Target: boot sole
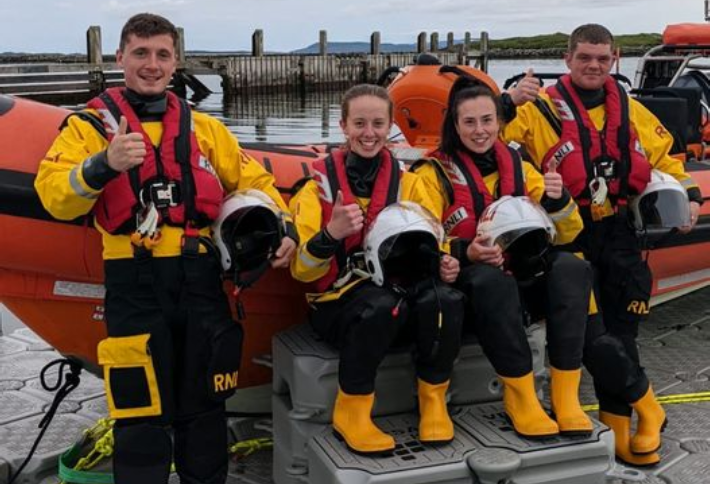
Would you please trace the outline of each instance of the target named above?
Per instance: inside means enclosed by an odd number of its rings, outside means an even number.
[[[542,440],[547,439],[552,437],[556,437],[560,435],[560,432],[545,434],[538,434],[528,435],[521,432],[516,429],[511,418],[506,413],[505,417],[509,424],[516,434],[529,440]]]
[[[651,454],[656,452],[661,448],[662,444],[661,442],[655,449],[648,451],[639,452],[632,450],[631,451],[632,454],[641,456]],[[659,433],[660,434],[662,434],[667,426],[668,422],[668,419],[666,418],[661,426]]]
[[[559,435],[566,437],[589,437],[593,434],[593,429],[591,430],[560,430]]]
[[[637,468],[649,468],[654,467],[660,464],[660,457],[657,462],[645,464],[632,463],[618,456],[615,456],[616,460],[626,465]]]
[[[378,450],[366,451],[356,449],[350,446],[350,445],[347,441],[337,430],[333,429],[333,434],[338,441],[342,442],[346,446],[349,451],[355,454],[366,457],[391,457],[395,448]]]

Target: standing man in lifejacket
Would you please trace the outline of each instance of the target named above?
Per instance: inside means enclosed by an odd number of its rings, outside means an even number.
[[[210,237],[210,225],[218,215],[225,192],[253,187],[266,193],[285,211],[286,207],[274,185],[273,177],[242,151],[235,137],[217,119],[191,110],[186,101],[166,90],[176,69],[178,33],[174,25],[163,17],[146,13],[132,16],[123,27],[116,61],[124,70],[126,88],[111,88],[89,102],[87,110],[69,116],[38,170],[35,187],[45,208],[58,219],[71,220],[92,212],[102,237],[106,293],[106,324],[109,337],[99,344],[98,356],[104,370],[110,416],[115,417],[114,477],[117,484],[167,484],[173,459],[182,483],[222,484],[227,478],[227,433],[224,400],[235,391],[241,338],[222,287],[220,263],[200,242]],[[297,245],[294,228],[283,238],[271,265],[286,268]]]
[[[543,173],[553,169],[562,175],[565,186],[580,207],[586,227],[569,250],[582,251],[595,270],[595,294],[601,311],[598,315],[593,301],[585,342],[585,364],[592,374],[600,406],[599,419],[615,430],[616,438],[616,456],[631,465],[653,465],[659,462],[660,434],[666,423],[665,411],[657,402],[647,376],[641,366],[636,341],[639,325],[648,318],[652,276],[628,216],[628,199],[641,193],[649,181],[652,168],[673,175],[685,188],[690,200],[691,225],[681,229],[688,232],[697,221],[702,198],[699,187],[685,171],[682,162],[669,155],[673,140],[654,115],[636,100],[631,99],[609,73],[616,59],[612,34],[602,25],[588,24],[576,28],[571,35],[565,59],[569,72],[561,77],[557,83],[541,91],[534,101],[518,106],[516,117],[505,129],[504,138],[524,144],[532,160]],[[637,432],[630,436],[632,411],[638,414]]]
[[[357,268],[355,254],[363,249],[363,237],[380,212],[399,201],[411,201],[430,209],[430,202],[418,177],[402,170],[400,163],[386,147],[392,123],[393,106],[385,89],[379,86],[363,84],[349,89],[343,97],[340,124],[346,139],[345,148],[334,150],[328,158],[314,164],[314,179],[307,182],[290,201],[301,242],[291,265],[291,273],[297,280],[314,283],[315,293],[307,295],[311,308],[310,321],[315,331],[340,352],[338,388],[333,414],[333,427],[351,450],[362,453],[381,453],[395,449],[394,438],[377,427],[371,417],[375,396],[375,379],[378,367],[395,339],[406,325],[411,325],[417,348],[416,367],[420,416],[419,440],[431,444],[450,442],[454,437],[454,427],[447,410],[446,396],[454,360],[458,355],[463,314],[463,296],[444,282],[453,282],[458,274],[458,263],[451,256],[434,254],[437,276],[415,286],[380,284],[367,277],[367,268]],[[415,257],[402,261],[409,266],[415,266],[419,260]]]

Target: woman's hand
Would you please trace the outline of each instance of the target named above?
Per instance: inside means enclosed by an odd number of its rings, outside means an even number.
[[[344,205],[342,191],[339,190],[333,208],[331,219],[327,224],[326,228],[331,237],[336,240],[341,240],[362,230],[364,223],[364,215],[362,209],[355,203]]]
[[[495,244],[491,245],[489,236],[476,236],[469,245],[466,252],[468,259],[472,262],[478,262],[488,264],[497,267],[502,266],[504,260],[501,248]]]
[[[460,271],[460,265],[458,259],[447,254],[442,256],[440,263],[440,277],[442,281],[447,283],[451,283],[455,282],[457,278]]]

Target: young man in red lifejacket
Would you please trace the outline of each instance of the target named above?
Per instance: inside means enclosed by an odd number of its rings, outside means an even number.
[[[612,34],[602,25],[589,24],[578,27],[570,36],[568,52],[565,57],[569,73],[534,97],[521,91],[519,97],[534,100],[518,107],[515,119],[505,128],[504,138],[523,144],[532,160],[543,173],[553,168],[562,175],[565,185],[578,204],[586,227],[569,250],[582,252],[595,269],[595,293],[601,313],[596,312],[594,300],[585,340],[585,364],[593,376],[600,407],[599,419],[616,431],[616,457],[632,465],[652,465],[659,462],[660,433],[666,422],[665,412],[655,399],[650,383],[640,363],[636,342],[639,326],[648,316],[652,276],[628,217],[628,199],[641,193],[650,179],[651,170],[655,168],[674,176],[686,189],[690,200],[691,226],[696,223],[702,198],[698,186],[685,171],[682,162],[668,155],[674,140],[655,117],[637,101],[630,98],[609,73],[616,59]],[[638,414],[638,426],[635,435],[630,434],[632,411]],[[532,81],[528,77],[525,84],[526,89]]]
[[[503,106],[499,97],[475,80],[460,76],[451,88],[442,130],[441,144],[434,157],[420,162],[414,168],[424,181],[436,209],[451,239],[452,253],[460,262],[462,270],[454,286],[467,296],[465,328],[476,335],[504,386],[503,398],[505,411],[517,433],[528,438],[541,438],[557,435],[590,435],[593,424],[580,407],[578,395],[581,375],[583,341],[592,279],[589,264],[569,253],[553,250],[550,239],[541,236],[556,231],[556,243],[564,244],[574,239],[582,228],[582,221],[575,203],[563,187],[560,175],[551,172],[544,177],[529,163],[523,162],[519,153],[499,140]],[[554,420],[544,411],[537,396],[530,347],[526,336],[523,303],[530,313],[545,315],[547,322],[547,344],[551,369],[551,398]],[[546,224],[521,227],[521,220],[505,218],[503,225],[520,231],[508,233],[522,252],[500,247],[506,243],[489,239],[491,235],[482,229],[493,225],[504,208],[491,205],[506,196],[530,198],[511,211],[533,220],[543,220]],[[528,213],[521,210],[526,206],[533,207]],[[493,211],[484,219],[488,206]]]
[[[310,321],[315,331],[340,351],[338,387],[333,414],[333,427],[351,450],[362,453],[376,453],[394,450],[394,438],[377,427],[371,417],[375,396],[375,379],[378,367],[395,339],[407,325],[416,336],[416,367],[420,418],[418,439],[425,443],[442,443],[454,439],[454,428],[446,407],[446,394],[454,361],[459,350],[463,312],[462,294],[443,283],[454,281],[458,273],[458,262],[448,255],[440,256],[435,248],[433,258],[424,254],[403,260],[405,271],[418,272],[417,267],[425,257],[434,263],[438,278],[427,274],[423,280],[380,283],[367,276],[367,269],[354,267],[355,254],[363,249],[363,237],[380,212],[399,201],[415,202],[429,210],[430,202],[418,177],[401,169],[400,164],[385,147],[392,124],[392,104],[384,88],[373,85],[359,85],[350,89],[343,97],[341,124],[346,140],[346,149],[333,151],[329,158],[314,164],[314,177],[290,200],[301,243],[290,269],[295,279],[315,284],[315,293],[308,296],[311,308]]]
[[[116,61],[125,72],[126,89],[112,88],[89,102],[89,110],[70,116],[39,168],[35,187],[46,209],[58,219],[71,220],[93,211],[96,227],[102,235],[105,276],[107,338],[99,346],[99,362],[103,364],[110,415],[116,418],[113,466],[116,484],[167,484],[173,459],[182,483],[223,484],[227,476],[227,433],[224,400],[235,391],[241,338],[224,293],[219,262],[199,241],[210,236],[210,225],[217,216],[226,191],[251,188],[263,191],[286,212],[271,175],[241,150],[237,140],[222,123],[207,115],[191,111],[187,103],[166,89],[177,66],[177,28],[165,18],[153,14],[140,14],[130,18],[123,28]],[[290,237],[284,237],[272,263],[275,268],[287,266],[297,244],[293,227]]]

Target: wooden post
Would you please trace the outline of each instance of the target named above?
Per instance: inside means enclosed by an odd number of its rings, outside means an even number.
[[[328,44],[327,39],[327,31],[325,30],[320,30],[319,33],[319,53],[322,57],[323,56],[327,55],[327,48]]]
[[[480,51],[481,57],[480,61],[480,65],[479,67],[482,71],[487,72],[488,63],[489,47],[489,37],[487,31],[481,31]]]
[[[89,64],[100,65],[103,63],[102,54],[101,26],[90,26],[86,33],[87,43],[87,59]]]
[[[372,33],[371,38],[371,55],[380,55],[381,39],[381,37],[380,32],[377,31]]]
[[[468,55],[467,54],[471,47],[471,33],[469,32],[465,32],[463,44],[463,47],[464,55]]]
[[[434,53],[438,52],[439,48],[439,37],[438,32],[433,32],[430,37],[430,51]]]
[[[453,52],[454,50],[454,36],[453,32],[448,32],[447,35],[447,46],[446,48],[448,52]]]
[[[184,29],[181,27],[177,27],[178,34],[177,51],[178,69],[185,68],[185,42]]]
[[[264,38],[262,29],[256,29],[252,36],[252,56],[257,57],[262,57],[264,54]]]
[[[422,32],[418,35],[417,44],[417,53],[422,53],[427,52],[427,36],[426,32]]]
[[[106,87],[104,74],[102,70],[103,65],[102,50],[101,30],[100,26],[90,26],[87,32],[87,60],[90,65],[89,76],[89,89],[92,96],[95,96],[102,92]]]

